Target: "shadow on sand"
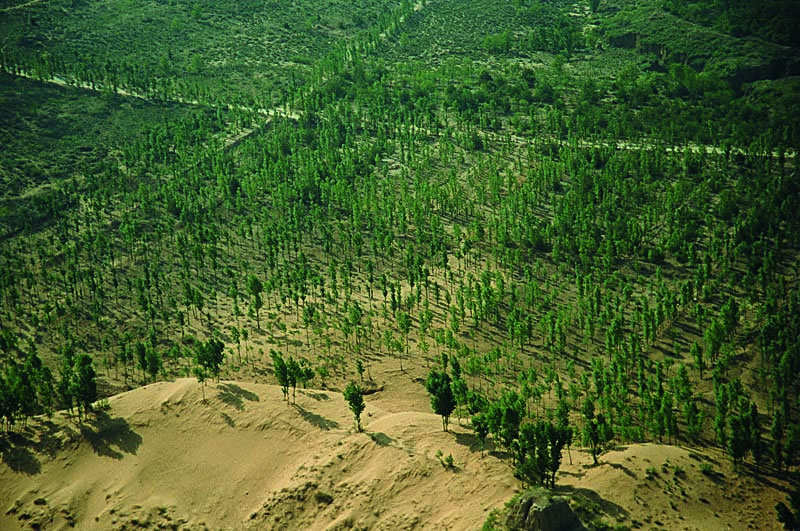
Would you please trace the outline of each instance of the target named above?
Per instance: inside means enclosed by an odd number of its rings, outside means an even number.
[[[240,411],[244,409],[244,399],[253,402],[258,402],[260,398],[256,394],[231,383],[226,383],[218,386],[218,398],[224,403]]]
[[[118,459],[123,458],[123,453],[136,454],[143,438],[131,429],[127,421],[121,417],[111,418],[105,411],[97,411],[92,414],[79,427],[81,435],[87,440],[98,455]]]
[[[303,419],[312,425],[323,430],[328,431],[332,429],[337,429],[341,426],[335,421],[331,420],[309,411],[300,406],[293,404],[293,406],[300,414]]]
[[[23,436],[15,433],[10,433],[0,438],[0,452],[2,455],[2,462],[10,468],[13,472],[30,475],[35,475],[41,473],[41,464],[28,443],[30,441]]]
[[[589,489],[576,487],[569,485],[560,485],[556,484],[555,492],[570,498],[585,510],[602,513],[620,521],[629,518],[629,513],[625,509],[615,503],[603,498],[594,491]]]

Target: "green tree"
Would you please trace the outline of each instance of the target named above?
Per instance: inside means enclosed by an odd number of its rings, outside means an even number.
[[[86,414],[92,411],[92,403],[97,399],[96,378],[96,374],[93,365],[92,359],[89,355],[84,353],[79,355],[75,360],[74,377],[71,383],[71,393],[78,407],[79,418],[81,417],[81,413]]]
[[[449,418],[455,408],[456,403],[451,384],[450,376],[444,371],[438,371],[434,369],[429,374],[425,383],[426,389],[430,395],[431,405],[434,412],[442,417],[442,425],[444,431],[448,431]]]
[[[203,343],[198,343],[195,349],[195,362],[205,370],[207,374],[211,374],[218,382],[222,362],[224,359],[224,343],[216,338],[212,338]]]
[[[155,381],[156,377],[161,370],[163,366],[163,361],[161,355],[154,348],[150,347],[147,350],[146,359],[147,373],[149,374],[152,381]]]
[[[697,369],[699,377],[702,381],[703,376],[703,372],[706,367],[701,348],[696,341],[693,341],[690,350],[691,356],[694,361],[695,368]]]
[[[304,389],[306,388],[308,383],[314,378],[315,374],[314,370],[305,359],[301,359],[299,363],[298,381],[300,382]]]
[[[72,349],[69,348],[62,351],[59,369],[59,379],[57,383],[56,390],[59,399],[64,407],[71,413],[75,403],[74,396],[72,393],[72,382],[74,378],[74,355]]]
[[[539,420],[539,421],[522,424],[519,431],[519,438],[515,441],[517,454],[516,465],[516,473],[526,484],[542,484],[554,488],[556,475],[561,463],[563,449],[569,438],[568,430],[564,429],[549,421]]]
[[[260,310],[263,306],[263,301],[261,294],[263,291],[263,283],[254,275],[250,275],[248,278],[248,291],[251,296],[251,305],[256,317],[258,330],[260,330]]]
[[[280,353],[273,349],[270,353],[273,363],[273,371],[283,394],[284,400],[289,401],[288,389],[290,385],[289,372],[288,367],[284,359]]]
[[[353,413],[357,425],[357,429],[360,433],[362,430],[360,419],[361,415],[365,408],[365,403],[362,391],[359,385],[352,381],[344,388],[343,395],[348,404],[350,409]]]
[[[286,361],[287,372],[288,378],[288,383],[292,390],[292,402],[296,405],[296,390],[297,384],[303,372],[299,364],[293,357],[289,357]]]
[[[601,449],[610,439],[612,435],[611,427],[606,421],[604,415],[601,414],[595,415],[594,408],[594,404],[590,396],[584,401],[583,412],[585,421],[582,433],[583,444],[589,446],[592,454],[594,465],[598,464],[597,457]]]
[[[481,444],[481,456],[485,450],[487,437],[489,433],[489,423],[485,413],[479,412],[472,416],[471,423],[473,428]]]
[[[406,357],[409,353],[409,335],[411,327],[411,318],[409,314],[404,311],[399,311],[397,314],[397,318],[398,328],[403,335],[405,340]],[[401,371],[402,369],[402,357],[401,359]]]
[[[204,392],[207,375],[206,369],[200,365],[195,365],[192,370],[193,373],[197,379],[201,386],[203,400],[205,403],[205,394]]]
[[[135,346],[137,358],[137,364],[143,376],[146,374],[147,366],[147,349],[145,344],[138,340]]]
[[[702,427],[704,419],[704,412],[699,410],[693,398],[689,398],[684,404],[683,410],[687,429],[687,435],[690,440],[696,441],[702,432]]]
[[[518,437],[520,427],[525,411],[524,399],[515,391],[511,390],[505,390],[499,400],[491,403],[488,407],[487,415],[491,433],[496,434],[502,444],[506,449],[511,450],[514,442]]]

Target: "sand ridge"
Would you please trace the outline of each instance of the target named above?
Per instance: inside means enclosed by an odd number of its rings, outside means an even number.
[[[312,530],[335,529],[479,529],[492,509],[500,507],[522,488],[502,452],[482,452],[466,421],[451,420],[451,432],[443,433],[439,417],[427,411],[402,409],[410,405],[425,406],[414,381],[367,396],[362,434],[355,431],[353,418],[339,391],[298,388],[296,404],[285,404],[278,386],[230,381],[209,382],[204,389],[194,378],[153,383],[109,398],[107,404],[82,424],[60,412],[51,419],[36,418],[23,432],[6,435],[0,467],[0,529],[259,529]],[[621,446],[604,453],[595,467],[589,454],[576,447],[565,455],[556,490],[601,513],[605,522],[643,528],[686,529],[777,529],[773,505],[786,497],[787,482],[751,471],[739,475],[721,451],[649,443]],[[451,471],[443,466],[438,454],[452,455],[456,467]]]
[[[474,438],[467,429],[456,426],[452,434],[442,434],[440,418],[428,412],[386,413],[369,403],[363,417],[364,433],[355,432],[352,416],[338,391],[297,390],[297,404],[286,405],[277,386],[223,381],[206,385],[204,402],[201,387],[194,379],[180,379],[174,382],[160,382],[111,397],[96,421],[87,421],[83,427],[60,412],[48,423],[59,448],[50,455],[35,453],[40,472],[31,474],[1,466],[2,498],[10,501],[0,514],[0,529],[38,523],[44,528],[64,528],[78,522],[82,528],[122,529],[134,525],[160,527],[230,529],[324,529],[340,527],[465,529],[479,527],[489,510],[509,498],[517,487],[505,464],[496,458],[483,457],[469,447]],[[444,470],[435,453],[453,454],[458,468],[455,472]],[[478,496],[482,503],[465,503]]]

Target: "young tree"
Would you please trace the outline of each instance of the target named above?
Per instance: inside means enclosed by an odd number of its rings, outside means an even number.
[[[442,417],[443,430],[448,432],[449,417],[455,408],[456,403],[451,384],[450,376],[444,371],[438,371],[434,369],[429,374],[425,383],[426,389],[430,395],[431,405],[434,412]]]
[[[192,373],[194,374],[201,386],[203,400],[205,403],[205,383],[207,378],[207,374],[205,368],[200,365],[195,365],[192,369]]]
[[[212,338],[203,343],[198,343],[195,350],[195,362],[205,370],[207,374],[213,375],[218,382],[221,365],[224,359],[224,344],[218,339]]]
[[[289,399],[288,393],[289,385],[289,373],[287,365],[281,354],[273,349],[269,352],[273,362],[273,371],[280,386],[283,394],[284,400],[286,400],[288,405]]]
[[[703,372],[706,367],[701,348],[696,341],[693,341],[690,350],[691,356],[694,361],[695,368],[697,369],[701,381],[703,377]]]
[[[405,340],[406,357],[409,353],[409,335],[411,328],[411,318],[409,314],[404,311],[399,311],[397,314],[397,321],[399,329],[403,335]],[[402,369],[402,356],[401,358],[401,371]]]
[[[296,403],[296,389],[298,381],[302,374],[302,370],[299,364],[293,357],[289,357],[286,361],[288,380],[289,385],[292,389],[292,400],[295,405]]]
[[[249,292],[252,298],[251,305],[256,317],[258,330],[260,330],[260,310],[263,305],[263,300],[261,296],[263,289],[263,283],[254,275],[249,275],[247,284]]]
[[[150,376],[152,381],[155,381],[156,377],[163,367],[163,363],[161,355],[153,347],[148,347],[146,355],[146,360],[147,372]]]
[[[461,417],[461,406],[465,405],[467,401],[467,397],[469,390],[464,379],[459,377],[457,379],[454,375],[452,382],[452,392],[456,405],[457,412],[460,423]]]
[[[85,414],[92,411],[92,404],[97,398],[96,379],[96,375],[91,357],[85,353],[80,355],[75,359],[74,377],[71,383],[71,393],[78,407],[79,420],[81,416],[81,413]]]
[[[564,427],[555,425],[551,422],[547,422],[545,431],[547,438],[549,452],[548,467],[547,467],[550,474],[550,489],[555,488],[555,483],[556,475],[562,460],[563,447],[570,443],[572,438],[572,429],[568,426]]]
[[[506,389],[499,400],[491,403],[488,407],[487,415],[491,433],[496,434],[502,444],[506,449],[511,450],[513,446],[513,442],[518,438],[520,426],[525,412],[525,408],[524,399],[515,391]]]
[[[604,415],[600,414],[595,416],[594,408],[594,404],[589,396],[584,403],[583,411],[585,422],[582,434],[583,444],[590,446],[591,453],[593,458],[594,464],[598,464],[597,457],[603,445],[610,440],[612,434],[610,425],[607,424]]]
[[[302,385],[304,389],[307,387],[308,382],[314,378],[315,374],[314,370],[305,359],[301,359],[299,363],[299,370],[297,378]]]
[[[59,378],[56,389],[57,394],[63,406],[71,413],[75,403],[72,391],[72,382],[74,378],[74,358],[71,349],[63,352],[59,368]]]
[[[694,398],[690,397],[684,404],[683,410],[686,422],[687,434],[690,440],[696,441],[701,433],[704,419],[704,412],[699,410],[695,402]]]
[[[574,434],[572,426],[569,423],[569,407],[565,399],[561,398],[558,402],[556,412],[556,426],[563,434],[565,438],[564,444],[566,445],[570,461],[572,465],[571,452],[570,448],[573,440]]]
[[[485,413],[479,413],[474,414],[471,421],[474,430],[481,444],[481,455],[483,455],[483,451],[485,450],[487,437],[489,433],[489,423]]]
[[[354,415],[357,426],[357,430],[361,433],[362,429],[360,422],[360,417],[365,408],[365,404],[362,391],[358,384],[352,381],[344,388],[343,395]]]
[[[147,365],[147,349],[145,344],[141,341],[137,341],[136,346],[137,363],[142,375],[146,375]]]
[[[526,485],[542,484],[545,480],[548,468],[548,458],[547,443],[545,432],[544,421],[537,422],[526,422],[520,426],[518,438],[515,442],[516,450],[516,460],[515,473]]]

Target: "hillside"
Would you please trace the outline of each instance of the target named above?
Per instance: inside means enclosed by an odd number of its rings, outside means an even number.
[[[471,431],[454,422],[451,434],[442,432],[439,417],[423,411],[387,411],[381,406],[394,401],[392,390],[368,396],[363,434],[354,431],[353,419],[339,393],[325,390],[298,390],[296,405],[286,405],[277,386],[223,381],[207,385],[205,402],[201,387],[193,378],[153,384],[111,397],[104,408],[82,425],[58,412],[52,420],[37,419],[5,444],[0,472],[0,497],[6,502],[0,515],[0,528],[85,529],[173,528],[188,529],[478,529],[493,509],[500,508],[520,488],[497,453],[481,455]],[[694,529],[772,528],[760,519],[783,494],[784,485],[765,478],[735,475],[719,453],[646,443],[614,449],[602,456],[600,465],[592,466],[588,453],[572,448],[573,465],[565,464],[559,475],[559,492],[571,498],[578,514],[631,526]],[[445,470],[435,453],[452,454],[457,468]],[[714,472],[707,476],[698,471],[702,463],[710,464]],[[412,382],[393,393],[412,393],[416,384]]]
[[[770,527],[800,463],[800,268],[800,85],[795,1],[770,0],[768,13],[758,4],[685,0],[296,0],[290,3],[258,0],[0,1],[0,341],[0,443],[10,492],[22,505],[2,518],[44,513],[107,524],[157,517],[158,508],[195,526],[273,525],[324,526],[333,522],[374,527],[414,521],[444,528],[477,525],[524,484],[566,492],[591,528],[702,525]],[[338,393],[359,382],[367,387],[366,435],[354,433]],[[300,393],[298,407],[282,407],[273,384],[328,390]],[[82,428],[62,411],[83,411],[107,397],[110,404]],[[63,472],[73,474],[39,501],[31,492]],[[230,476],[227,499],[202,489]],[[438,450],[460,467],[454,472],[439,464]],[[119,475],[103,475],[109,463],[121,468]],[[165,474],[172,463],[182,463],[182,473]]]
[[[9,501],[0,520],[0,527],[7,530],[38,523],[47,528],[62,528],[74,523],[77,528],[118,528],[176,523],[180,528],[324,529],[357,526],[373,529],[475,529],[484,521],[488,510],[510,498],[515,482],[499,459],[481,456],[457,441],[470,438],[465,429],[457,428],[455,437],[442,433],[438,416],[420,412],[388,413],[370,403],[364,415],[364,433],[355,433],[352,416],[338,392],[299,389],[296,405],[286,405],[277,386],[225,382],[207,385],[207,402],[203,402],[200,385],[192,378],[173,382],[160,382],[112,397],[96,419],[81,426],[58,415],[51,421],[33,424],[32,433],[44,428],[47,452],[28,451],[24,445],[3,454],[7,463],[0,468],[1,498]],[[438,449],[453,454],[459,468],[457,472],[446,471],[434,455]]]

